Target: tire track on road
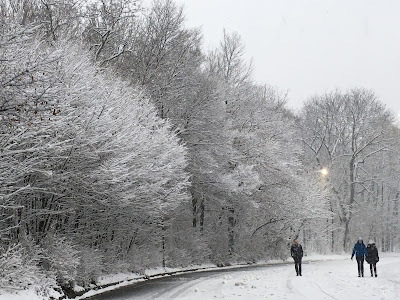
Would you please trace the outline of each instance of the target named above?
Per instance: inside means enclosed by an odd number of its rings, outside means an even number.
[[[216,275],[204,277],[200,278],[196,280],[192,280],[193,282],[189,284],[190,283],[186,284],[180,289],[173,294],[171,295],[171,299],[174,299],[181,295],[188,290],[201,282],[212,279],[213,278],[222,276],[220,274],[216,274]]]
[[[332,299],[338,300],[340,299],[338,299],[326,292],[315,282],[313,282],[320,290],[320,291]]]

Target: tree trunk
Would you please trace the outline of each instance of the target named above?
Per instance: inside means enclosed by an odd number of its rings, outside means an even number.
[[[228,232],[229,250],[229,255],[232,255],[234,252],[234,228],[235,222],[234,213],[235,211],[233,207],[232,207],[228,208],[229,215],[228,218]]]
[[[162,267],[164,268],[166,267],[166,263],[165,246],[165,232],[166,230],[165,225],[163,220],[162,222]]]
[[[192,192],[192,224],[195,229],[197,226],[197,200],[195,196],[195,194],[194,196]]]
[[[347,249],[349,233],[349,227],[351,220],[352,216],[353,204],[355,200],[355,184],[354,180],[355,174],[354,175],[355,167],[355,158],[353,155],[352,157],[349,164],[350,175],[349,173],[349,210],[346,217],[345,218],[345,229],[344,233],[343,250],[346,251]]]
[[[398,219],[399,213],[398,215],[399,209],[399,201],[400,193],[398,192],[397,192],[394,200],[393,207],[393,215],[394,219],[393,223],[394,231],[396,233],[399,228],[399,217]],[[395,248],[398,244],[398,239],[395,234],[393,238],[393,248]],[[393,249],[393,251],[395,250],[397,249]]]
[[[205,203],[204,205],[205,200],[204,197],[202,197],[199,209],[200,209],[200,220],[199,218],[200,231],[203,231],[204,223]]]

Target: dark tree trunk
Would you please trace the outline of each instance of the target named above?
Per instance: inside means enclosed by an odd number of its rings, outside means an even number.
[[[228,222],[228,231],[229,249],[229,253],[231,256],[234,252],[234,230],[235,220],[234,215],[235,211],[233,207],[231,207],[227,210],[229,211]]]

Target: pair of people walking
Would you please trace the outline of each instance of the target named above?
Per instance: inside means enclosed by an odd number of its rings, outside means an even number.
[[[353,250],[351,258],[352,260],[355,254],[356,258],[356,259],[358,267],[358,277],[364,277],[364,258],[370,265],[371,277],[375,276],[376,278],[377,276],[376,263],[379,262],[379,257],[377,248],[374,242],[375,241],[370,240],[368,245],[366,247],[361,237],[360,237],[354,247]]]
[[[376,265],[379,260],[378,250],[374,242],[375,241],[370,240],[366,248],[361,236],[353,248],[351,259],[352,261],[355,255],[358,267],[358,277],[364,277],[364,258],[370,265],[371,277],[377,277],[377,272]],[[302,276],[302,271],[301,262],[302,264],[303,251],[302,247],[297,240],[294,240],[294,243],[291,247],[291,255],[294,260],[295,264],[296,276]]]

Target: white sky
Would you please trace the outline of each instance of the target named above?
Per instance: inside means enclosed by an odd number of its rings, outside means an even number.
[[[397,114],[400,114],[400,1],[393,0],[223,0],[174,0],[179,4],[184,4],[188,27],[202,27],[205,50],[215,48],[221,39],[223,28],[240,33],[245,45],[248,58],[253,58],[254,66],[254,79],[260,83],[267,83],[289,91],[289,106],[298,109],[306,98],[315,94],[336,88],[345,89],[355,87],[364,87],[373,90],[384,103]]]

